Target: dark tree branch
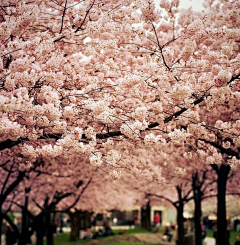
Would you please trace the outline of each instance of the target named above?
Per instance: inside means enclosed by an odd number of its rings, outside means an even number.
[[[66,210],[66,212],[70,211],[70,209],[74,207],[80,199],[82,195],[89,185],[91,183],[92,179],[93,178],[90,178],[87,183],[83,188],[75,200]]]
[[[62,16],[61,25],[60,31],[59,34],[63,33],[62,32],[63,26],[64,18],[66,11],[67,0],[65,0],[65,4]]]
[[[1,207],[4,201],[5,201],[7,197],[18,185],[23,179],[25,175],[25,172],[20,172],[16,179],[10,184],[6,190],[0,197],[0,205]]]
[[[1,191],[1,195],[2,195],[6,186],[12,172],[13,166],[14,166],[14,162],[13,162],[9,170],[6,178],[3,184]]]
[[[221,151],[221,153],[224,153],[231,156],[235,156],[238,159],[240,159],[239,153],[229,148],[227,149],[218,144],[219,143],[209,141],[204,139],[198,139],[213,146]]]
[[[95,2],[95,0],[93,2],[87,11],[82,22],[79,27],[75,30],[75,34],[76,33],[80,30],[81,30],[82,27],[87,17]]]
[[[30,141],[26,138],[19,138],[18,140],[14,141],[13,141],[9,139],[0,143],[0,150],[3,150],[17,145],[23,142],[24,141]],[[225,153],[230,155],[235,156],[239,159],[240,159],[239,154],[236,152],[230,149],[225,149],[214,142],[208,142],[204,139],[202,140],[207,142],[205,143],[209,143],[211,144]],[[97,134],[96,137],[98,139],[106,139],[111,137],[115,137],[123,135],[120,131],[112,131],[114,132],[110,132],[103,134]],[[165,124],[178,117],[186,111],[189,109],[187,108],[181,108],[180,110],[173,114],[165,118],[164,121]],[[62,135],[60,134],[49,134],[41,136],[40,135],[39,139],[47,139],[49,138],[54,139],[58,139],[62,137]],[[211,93],[204,93],[204,95],[193,102],[194,105],[197,105],[201,103],[206,98],[211,95],[209,94]],[[150,124],[146,130],[150,130],[160,125],[158,124],[160,123],[155,122]],[[240,73],[234,77],[233,76],[229,82],[229,83],[239,78],[240,74]],[[82,137],[83,139],[87,139],[87,138],[83,133]]]
[[[161,55],[161,56],[163,60],[164,64],[169,71],[172,69],[167,65],[165,58],[163,54],[163,50],[160,44],[157,34],[154,24],[152,22],[152,26],[157,40],[157,44],[159,48]]]
[[[145,195],[149,197],[150,195],[150,197],[153,196],[158,198],[163,199],[167,201],[173,205],[175,207],[177,207],[177,203],[179,202],[175,202],[164,196],[160,195],[152,194],[153,193],[148,193]]]

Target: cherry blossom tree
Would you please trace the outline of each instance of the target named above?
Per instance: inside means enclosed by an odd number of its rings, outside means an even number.
[[[113,181],[110,175],[106,175],[104,172],[92,167],[84,157],[73,155],[71,159],[66,159],[59,157],[54,160],[45,158],[42,165],[31,172],[18,187],[15,193],[14,199],[9,198],[8,203],[12,204],[14,208],[18,208],[22,209],[22,228],[20,234],[19,245],[26,245],[27,238],[35,230],[37,233],[37,244],[43,244],[43,237],[45,232],[48,245],[53,244],[53,226],[55,213],[60,212],[68,213],[71,219],[71,223],[76,226],[71,226],[70,240],[75,240],[79,234],[79,229],[87,228],[79,226],[85,219],[90,219],[92,212],[101,213],[113,209],[123,209],[134,204],[135,196],[130,187],[126,188],[127,181],[123,182],[124,178],[120,180]],[[26,223],[27,215],[31,222]],[[76,223],[75,220],[79,221],[78,216],[81,218],[81,222]],[[70,166],[66,163],[70,161]]]
[[[215,1],[206,0],[204,4],[205,8],[204,12],[195,12],[191,9],[179,10],[179,0],[162,0],[158,7],[152,0],[124,0],[119,3],[112,0],[103,0],[99,2],[92,0],[81,1],[67,0],[53,1],[35,0],[31,2],[11,0],[2,0],[0,11],[0,67],[1,71],[0,112],[0,150],[4,153],[9,149],[20,148],[20,156],[33,160],[42,157],[55,158],[61,155],[85,154],[90,159],[90,164],[110,173],[113,178],[119,178],[124,169],[132,168],[122,161],[131,149],[153,144],[164,153],[168,142],[183,142],[186,148],[186,155],[194,152],[215,170],[218,176],[218,237],[220,245],[225,245],[226,216],[225,197],[226,184],[230,169],[239,169],[239,149],[240,145],[239,130],[239,41],[239,2],[235,0],[227,2],[223,0]],[[27,167],[24,162],[21,167]]]
[[[8,150],[1,154],[0,181],[1,185],[0,202],[0,225],[2,228],[3,220],[4,218],[16,233],[19,236],[19,232],[17,227],[12,221],[7,214],[8,212],[12,210],[12,201],[15,200],[17,194],[16,190],[21,184],[24,181],[28,178],[31,172],[36,170],[41,162],[39,159],[34,161],[33,164],[29,161],[19,156],[19,152],[16,148],[15,151]],[[0,238],[1,240],[2,229],[0,231]]]
[[[43,236],[46,231],[47,244],[53,244],[53,227],[51,217],[53,215],[58,211],[58,204],[68,197],[72,196],[73,198],[72,202],[68,204],[69,209],[78,202],[81,196],[90,183],[97,169],[92,168],[83,157],[77,157],[73,156],[71,159],[71,166],[67,165],[63,158],[58,158],[53,161],[48,162],[49,159],[43,159],[43,165],[31,173],[27,181],[22,183],[19,187],[18,190],[20,194],[17,199],[14,200],[14,204],[22,209],[24,213],[30,217],[31,221],[29,224],[25,224],[26,215],[22,217],[22,229],[19,244],[20,245],[26,244],[27,236],[29,232],[29,228],[31,228],[31,232],[36,229],[37,235],[37,244],[43,244]],[[26,195],[26,185],[28,192]],[[23,197],[25,194],[25,201]]]

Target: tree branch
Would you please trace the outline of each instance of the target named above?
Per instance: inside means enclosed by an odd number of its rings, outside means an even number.
[[[64,8],[61,22],[61,26],[59,34],[63,33],[62,32],[64,19],[64,18],[66,10],[67,0],[65,0],[65,4]]]
[[[6,193],[3,193],[0,197],[0,206],[2,206],[2,205],[6,199],[9,194],[14,190],[23,179],[25,175],[25,172],[20,172],[15,181],[12,182],[8,187],[5,192]]]
[[[70,209],[74,207],[80,199],[82,195],[89,185],[91,183],[92,179],[93,178],[90,178],[87,183],[83,188],[79,194],[76,199],[66,210],[66,212],[70,211]]]
[[[13,141],[9,139],[0,143],[0,150],[3,150],[17,145],[23,142],[24,141],[29,141],[29,139],[25,138],[19,138],[18,140],[14,141]],[[106,139],[111,137],[122,136],[123,134],[119,131],[112,131],[114,132],[110,132],[103,134],[97,134],[96,137],[98,139]],[[186,111],[189,109],[187,108],[183,108],[181,109],[175,113],[164,119],[165,124],[178,117]],[[62,137],[62,134],[48,134],[46,135],[40,136],[39,139],[47,139],[49,138],[54,139],[58,139]],[[214,145],[217,143],[213,143],[213,146],[218,147],[220,147],[220,149],[224,149],[224,152],[231,155],[236,156],[239,160],[239,154],[232,150],[226,149],[218,145]],[[205,93],[201,98],[197,99],[192,104],[197,105],[201,103],[206,98],[211,95],[209,94],[211,93]],[[150,124],[146,130],[149,130],[158,126],[159,126],[159,122],[155,122],[151,124]],[[240,73],[236,76],[231,78],[230,82],[234,81],[236,79],[240,76]],[[83,139],[87,139],[87,138],[83,133],[82,137]]]
[[[238,159],[240,159],[239,153],[229,148],[227,149],[223,147],[215,142],[213,142],[203,139],[198,139],[213,146],[221,151],[221,153],[224,153],[228,155],[234,156]]]
[[[163,199],[167,201],[173,205],[175,207],[177,207],[176,203],[177,205],[177,202],[174,202],[168,198],[164,196],[160,195],[153,194],[149,193],[147,193],[146,196],[151,196],[149,197],[153,196],[158,198]]]
[[[75,34],[76,33],[80,30],[84,23],[87,17],[95,2],[95,0],[93,2],[87,11],[82,22],[79,27],[75,30]]]

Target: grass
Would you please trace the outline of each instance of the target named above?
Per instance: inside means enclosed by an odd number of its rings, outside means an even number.
[[[54,238],[54,244],[57,245],[80,245],[84,243],[87,245],[86,241],[87,240],[83,241],[79,239],[78,240],[74,242],[70,242],[69,239],[69,233],[62,233],[64,234],[60,234],[55,237]],[[151,245],[150,243],[138,242],[120,241],[122,242],[109,242],[105,241],[107,242],[103,244],[106,245]],[[147,231],[139,227],[131,229],[127,230],[126,229],[126,234],[148,233],[152,233],[151,231]],[[236,240],[236,236],[240,236],[240,232],[238,232],[232,231],[230,234],[230,241],[233,245]],[[207,237],[213,237],[213,231],[211,230],[207,230]],[[115,236],[124,230],[116,230],[118,229],[112,231],[115,233]],[[102,240],[106,239],[105,236],[104,238],[94,239],[95,240]],[[162,230],[161,228],[159,232],[163,232],[163,228]],[[46,241],[45,240],[44,245],[46,245]],[[91,241],[93,240],[88,240]]]
[[[54,237],[54,244],[57,245],[79,245],[83,243],[84,243],[87,245],[86,240],[82,241],[84,240],[77,239],[79,240],[72,242],[69,241],[69,233],[62,233],[64,234],[60,234]],[[103,244],[106,245],[151,245],[153,244],[141,242],[132,242],[126,241],[128,242],[107,242]],[[149,231],[147,231],[139,227],[131,229],[127,230],[126,229],[126,234],[130,234],[145,233],[152,233]],[[114,234],[116,235],[123,231],[124,230],[120,230],[116,229],[117,230],[113,230]],[[104,238],[93,239],[96,240],[103,240],[107,238],[108,237],[102,237]],[[47,244],[45,240],[44,243],[44,245],[46,245]],[[88,241],[92,241],[92,238],[91,240]]]
[[[235,240],[236,242],[236,237],[239,236],[240,236],[240,231],[236,232],[238,231],[231,231],[230,234],[230,243],[233,244],[234,244]],[[213,231],[211,230],[207,230],[207,237],[213,237]]]
[[[61,234],[60,234],[54,237],[54,244],[59,245],[76,245],[82,243],[82,241],[80,239],[76,241],[72,242],[69,241],[69,233],[63,233]],[[47,243],[45,239],[44,241],[44,245],[48,244]]]
[[[104,245],[154,245],[152,243],[138,242],[131,242],[127,241],[125,242],[120,242],[108,243],[104,243]]]

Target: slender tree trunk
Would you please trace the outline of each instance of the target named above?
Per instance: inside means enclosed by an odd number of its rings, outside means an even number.
[[[144,229],[151,231],[151,223],[150,216],[151,210],[150,203],[149,200],[146,206],[141,208],[141,224]]]
[[[37,229],[37,235],[36,240],[37,238],[36,245],[43,245],[44,235],[44,230],[43,232],[44,229],[40,227]]]
[[[53,225],[55,224],[52,224],[51,219],[51,214],[49,211],[46,215],[46,231],[47,245],[54,245],[53,232]]]
[[[76,241],[79,236],[79,222],[78,213],[77,211],[74,213],[69,212],[70,222],[71,231],[70,232],[70,241]]]
[[[182,199],[182,191],[180,187],[178,186],[175,188],[177,189],[179,201],[177,205],[176,206],[177,212],[177,216],[178,236],[177,245],[185,245],[184,242],[184,234],[185,236],[184,227],[184,216],[183,218],[184,203]]]
[[[28,199],[28,195],[26,195],[25,198],[25,202],[22,212],[22,224],[20,238],[18,244],[21,245],[26,245],[27,241],[27,237],[28,233],[27,228],[27,213]]]
[[[23,179],[25,175],[25,172],[20,172],[15,180],[6,188],[5,188],[8,182],[9,177],[10,175],[10,171],[8,175],[8,176],[5,181],[5,182],[1,188],[0,201],[0,235],[0,243],[1,245],[2,230],[3,218],[2,207],[7,197],[19,184]],[[18,232],[17,227],[10,224],[12,227],[16,232],[19,236],[19,230]]]
[[[183,204],[180,204],[177,208],[177,218],[178,232],[178,236],[177,245],[185,245],[184,242],[184,236],[185,234],[184,229],[184,225],[183,208]]]
[[[43,245],[43,243],[45,232],[44,217],[44,215],[39,215],[41,216],[37,217],[38,220],[36,222],[36,226],[37,238],[36,245]]]
[[[230,166],[222,164],[219,168],[217,172],[218,173],[217,188],[218,188],[217,199],[218,204],[217,209],[217,218],[218,216],[217,223],[217,239],[218,245],[225,245],[229,244],[229,242],[227,236],[227,229],[226,210],[226,185],[230,168]]]
[[[201,220],[202,212],[201,208],[202,194],[199,183],[198,173],[197,173],[193,175],[192,180],[192,185],[194,196],[194,202],[195,206],[194,213],[195,233],[195,245],[202,245],[202,237],[201,232],[202,234],[201,224]]]

